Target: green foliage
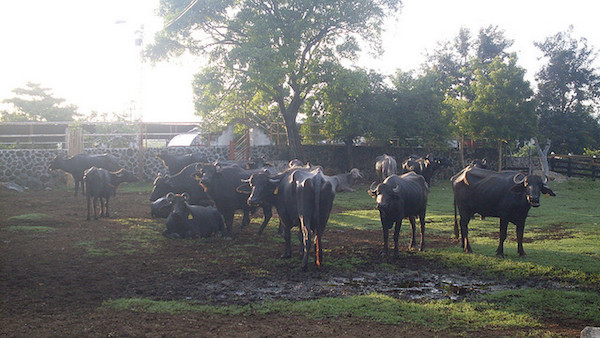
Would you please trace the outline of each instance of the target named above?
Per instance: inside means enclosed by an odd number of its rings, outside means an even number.
[[[535,45],[540,49],[548,63],[536,75],[538,90],[536,97],[539,102],[537,112],[540,117],[540,131],[543,136],[552,140],[552,149],[558,153],[572,153],[581,154],[585,147],[600,148],[600,121],[591,114],[597,113],[597,108],[600,103],[600,74],[594,64],[598,53],[593,48],[588,46],[586,39],[582,38],[578,40],[572,37],[572,26],[567,31],[558,33],[547,38],[542,42],[536,42]]]
[[[600,157],[600,149],[595,149],[597,150],[586,148],[584,148],[583,156],[593,156]]]
[[[58,98],[54,98],[50,88],[45,88],[36,83],[28,82],[25,88],[17,88],[12,91],[17,95],[12,98],[3,100],[3,103],[11,104],[13,108],[12,111],[1,111],[0,118],[1,122],[56,121],[72,121],[78,114],[76,105],[64,105],[65,99]]]
[[[341,59],[355,59],[362,41],[376,51],[379,46],[381,27],[385,16],[400,9],[400,0],[369,0],[365,1],[347,0],[318,0],[304,1],[290,0],[274,2],[264,6],[251,1],[232,1],[208,0],[191,7],[187,13],[174,21],[161,33],[147,52],[155,59],[177,56],[185,50],[208,57],[210,64],[196,78],[194,88],[199,114],[214,116],[208,120],[231,120],[230,114],[239,115],[241,111],[247,116],[252,115],[257,120],[261,120],[261,115],[276,109],[278,115],[285,123],[293,157],[299,154],[300,141],[295,119],[306,101],[324,81],[331,65],[339,64]],[[183,9],[180,0],[163,0],[159,12],[167,20],[177,18]]]
[[[467,125],[472,134],[471,136],[476,139],[487,139],[499,141],[510,141],[518,139],[528,138],[534,135],[536,128],[535,103],[531,100],[533,93],[529,84],[524,78],[525,70],[516,65],[516,55],[512,54],[507,64],[497,57],[488,64],[480,64],[475,67],[475,78],[471,83],[474,99],[465,120],[460,123]]]

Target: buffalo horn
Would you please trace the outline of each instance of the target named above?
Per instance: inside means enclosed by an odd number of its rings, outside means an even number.
[[[516,184],[522,184],[524,182],[526,175],[522,173],[517,173],[513,178],[513,182]]]
[[[377,182],[372,182],[372,183],[369,188],[369,192],[370,191],[373,193],[375,193]],[[374,186],[375,184],[375,188]]]
[[[401,191],[400,186],[401,185],[397,185],[391,190],[395,193],[399,193]]]
[[[167,201],[172,202],[173,198],[174,198],[175,194],[171,192],[170,192],[166,195]]]
[[[547,176],[545,175],[544,174],[542,178],[543,180],[543,184],[546,185],[547,185],[549,180]]]
[[[185,201],[188,201],[190,198],[189,194],[186,192],[185,191],[182,195]]]

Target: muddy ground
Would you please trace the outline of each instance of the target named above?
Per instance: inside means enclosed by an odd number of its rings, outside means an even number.
[[[261,237],[255,235],[261,218],[254,218],[250,226],[239,230],[239,217],[235,222],[235,239],[217,238],[190,240],[172,240],[161,236],[164,220],[149,218],[148,193],[119,193],[113,201],[111,218],[87,221],[84,197],[73,197],[69,190],[24,193],[0,192],[1,308],[0,335],[8,337],[105,336],[169,336],[225,336],[234,337],[277,336],[453,336],[456,332],[430,332],[425,327],[383,324],[351,317],[314,320],[295,314],[284,313],[265,315],[237,316],[199,313],[157,314],[115,310],[101,305],[107,301],[124,298],[143,298],[155,300],[186,300],[199,304],[251,304],[273,300],[303,300],[378,292],[416,301],[435,299],[459,299],[498,289],[520,287],[520,285],[478,279],[467,275],[451,274],[406,248],[408,231],[402,230],[403,251],[399,258],[380,258],[381,232],[373,231],[328,229],[325,234],[325,265],[319,270],[312,263],[308,272],[301,272],[299,259],[280,259],[284,242],[277,234],[276,222],[272,222]],[[559,334],[578,335],[583,323],[548,323],[548,330]],[[458,245],[453,239],[427,236],[427,247]],[[490,330],[471,333],[475,336],[494,336],[519,335],[523,332]],[[12,217],[32,213],[42,214],[39,219],[21,219]],[[299,247],[294,239],[294,251]]]

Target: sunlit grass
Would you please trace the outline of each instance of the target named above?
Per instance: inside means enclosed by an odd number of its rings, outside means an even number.
[[[7,220],[9,221],[28,222],[32,222],[43,221],[52,220],[52,216],[46,214],[40,213],[28,213],[30,214],[26,214],[9,217]]]
[[[21,225],[19,226],[9,226],[5,228],[6,230],[11,231],[19,231],[34,232],[38,232],[42,233],[47,232],[52,232],[57,230],[56,228],[45,226],[33,226]]]

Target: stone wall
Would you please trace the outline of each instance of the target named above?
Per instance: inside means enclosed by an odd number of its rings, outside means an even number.
[[[365,176],[365,180],[370,181],[375,178],[374,163],[376,156],[386,153],[394,157],[400,167],[403,160],[412,154],[423,156],[431,152],[438,156],[442,156],[452,159],[454,167],[442,170],[436,175],[437,179],[446,179],[461,169],[457,150],[449,149],[442,151],[433,151],[421,148],[369,147],[360,146],[354,147],[323,145],[307,145],[303,147],[304,157],[313,164],[318,164],[324,167],[327,174],[334,174],[347,171],[355,167],[361,170]],[[11,182],[34,189],[49,188],[66,184],[70,176],[59,170],[50,172],[48,168],[50,161],[58,155],[67,156],[66,150],[0,150],[0,182]],[[141,176],[143,180],[152,181],[159,172],[165,173],[166,169],[156,155],[166,151],[171,154],[185,154],[195,152],[200,152],[210,161],[229,158],[229,147],[178,147],[176,148],[154,148],[144,149],[141,160],[143,170]],[[85,153],[94,154],[109,153],[117,158],[121,166],[140,175],[140,157],[138,149],[99,149],[86,149]],[[287,148],[274,146],[256,146],[250,148],[250,156],[263,157],[268,160],[284,163],[291,159]],[[478,158],[487,158],[491,168],[496,168],[495,160],[498,153],[493,149],[478,149],[474,151],[465,154],[467,160]]]

